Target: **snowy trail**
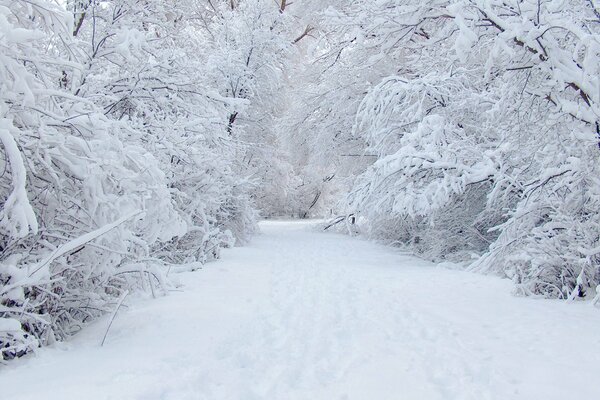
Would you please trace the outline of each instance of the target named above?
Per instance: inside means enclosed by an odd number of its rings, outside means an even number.
[[[562,302],[511,297],[511,283],[497,278],[444,269],[379,245],[344,236],[314,232],[307,222],[270,222],[261,224],[263,232],[251,245],[226,252],[224,260],[207,266],[204,270],[179,275],[185,290],[157,300],[138,301],[117,316],[104,347],[98,347],[108,320],[100,320],[66,345],[41,351],[37,356],[0,370],[0,399],[282,399],[413,399],[417,400],[454,399],[600,399],[600,314],[588,304],[567,304]]]

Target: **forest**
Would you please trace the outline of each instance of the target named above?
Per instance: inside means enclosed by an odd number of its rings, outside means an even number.
[[[248,245],[259,232],[259,221],[273,219],[324,220],[318,229],[369,239],[451,268],[510,279],[513,295],[600,305],[600,2],[585,0],[0,0],[0,364],[5,364],[72,337],[94,321],[116,311],[126,296],[141,293],[160,298],[174,288],[173,275],[202,269],[234,247]]]

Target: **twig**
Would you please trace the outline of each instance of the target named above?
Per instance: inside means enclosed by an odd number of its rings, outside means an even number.
[[[115,318],[117,313],[121,306],[124,300],[129,293],[127,289],[121,296],[118,302],[117,306],[113,312],[107,328],[101,343],[101,347],[103,346],[107,337],[109,331]]]

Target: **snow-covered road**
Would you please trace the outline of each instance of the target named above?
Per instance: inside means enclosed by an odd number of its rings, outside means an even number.
[[[505,400],[600,399],[600,311],[587,304],[517,298],[511,296],[511,283],[502,279],[440,268],[391,249],[354,238],[311,231],[311,224],[299,222],[268,222],[261,225],[263,233],[248,246],[225,252],[224,259],[198,272],[179,274],[184,290],[156,300],[139,300],[118,314],[104,347],[99,347],[108,319],[100,320],[69,343],[41,351],[39,355],[0,370],[0,399],[10,399],[142,399],[281,400],[302,399],[427,400],[442,399]]]

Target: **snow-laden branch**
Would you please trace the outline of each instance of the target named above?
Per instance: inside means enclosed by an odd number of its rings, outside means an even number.
[[[57,248],[43,260],[37,264],[29,267],[28,277],[31,278],[37,274],[42,276],[46,276],[49,274],[44,270],[47,270],[48,265],[58,258],[63,256],[68,253],[72,252],[112,230],[125,222],[130,220],[143,214],[143,210],[138,210],[100,228],[85,234],[82,236],[63,244]]]
[[[9,120],[0,118],[0,140],[9,166],[12,183],[12,190],[4,202],[0,211],[0,232],[18,238],[24,238],[30,233],[37,233],[38,227],[38,222],[33,208],[29,200],[27,192],[27,173],[21,153],[14,138],[10,132],[14,129]]]

